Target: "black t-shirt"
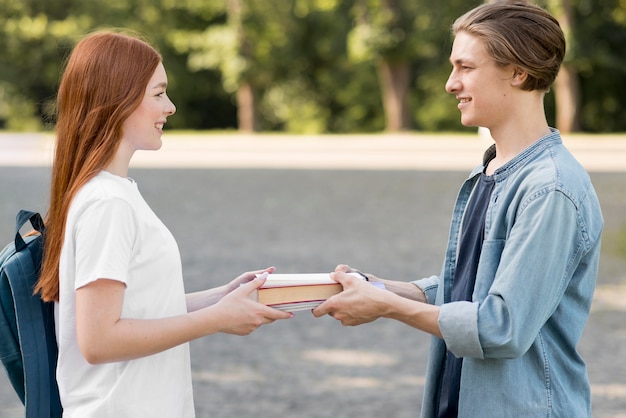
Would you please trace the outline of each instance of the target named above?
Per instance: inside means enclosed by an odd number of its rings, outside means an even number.
[[[451,292],[451,302],[460,301],[471,301],[475,283],[477,269],[483,243],[486,212],[495,183],[493,177],[482,174],[476,185],[465,212],[463,221],[456,269],[453,280]],[[443,366],[440,385],[438,418],[456,418],[458,414],[459,393],[461,372],[463,359],[455,356],[448,350]]]

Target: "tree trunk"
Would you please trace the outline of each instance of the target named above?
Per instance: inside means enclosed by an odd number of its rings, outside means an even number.
[[[570,60],[566,58],[554,84],[555,94],[556,116],[556,128],[565,133],[575,132],[580,130],[580,89],[576,71],[569,63]],[[575,22],[570,0],[550,0],[549,5],[555,17],[559,22],[564,33],[568,49],[571,48],[574,42],[572,32]]]
[[[244,76],[244,80],[241,80],[236,93],[237,105],[238,131],[247,133],[257,132],[260,127],[257,106],[257,93],[252,82]],[[250,59],[250,46],[247,40],[242,21],[243,5],[243,0],[228,0],[226,4],[228,13],[229,26],[231,25],[236,33],[239,47],[238,54],[246,60]]]
[[[556,128],[563,133],[580,132],[579,103],[579,95],[580,97],[579,85],[576,73],[566,65],[563,65],[555,82],[556,121]]]
[[[240,132],[256,132],[260,129],[256,101],[256,93],[253,87],[249,82],[243,81],[240,85],[237,92],[238,118],[238,126]]]
[[[409,85],[409,66],[406,60],[395,62],[382,58],[378,66],[378,72],[385,115],[385,130],[388,132],[397,132],[409,130],[411,127],[411,123],[407,101],[407,96]]]

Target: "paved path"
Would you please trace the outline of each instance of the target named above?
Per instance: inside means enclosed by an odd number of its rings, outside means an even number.
[[[439,271],[453,198],[466,172],[482,154],[483,140],[475,138],[430,138],[412,150],[407,138],[383,138],[385,147],[369,138],[298,138],[297,146],[282,138],[219,138],[208,140],[167,137],[163,151],[139,157],[131,174],[138,182],[145,197],[179,241],[188,291],[223,283],[243,271],[275,264],[282,273],[328,271],[342,261],[384,277],[408,279]],[[191,344],[197,417],[243,418],[248,417],[322,418],[379,417],[399,418],[418,417],[429,337],[387,319],[354,328],[344,328],[330,318],[315,319],[307,312],[300,312],[293,319],[266,326],[245,338],[219,334],[195,341]],[[588,364],[594,399],[594,418],[626,418],[626,269],[623,238],[626,227],[626,174],[619,166],[621,159],[613,170],[601,164],[591,173],[603,206],[607,225],[598,288],[591,317],[579,347]],[[0,241],[9,242],[14,215],[21,207],[45,211],[49,169],[40,158],[50,149],[38,137],[0,138]],[[425,159],[422,166],[410,166],[407,156],[386,149],[402,143],[413,158],[442,151],[440,142],[455,146],[461,156],[454,162]],[[23,417],[22,409],[4,374],[0,371],[0,418]],[[611,144],[613,157],[623,142]],[[393,157],[409,166],[388,163]],[[195,151],[185,151],[184,143],[193,145]],[[231,161],[239,155],[244,163]],[[148,165],[173,167],[166,170]],[[5,153],[11,146],[12,159]],[[215,158],[209,165],[204,158]],[[364,159],[357,165],[356,156]]]
[[[478,135],[466,134],[435,135],[429,134],[295,136],[271,134],[249,135],[219,134],[168,134],[164,135],[164,144],[160,152],[137,152],[133,160],[133,166],[141,167],[234,168],[345,169],[412,170],[468,170],[474,167],[478,158],[490,143],[490,139]],[[563,138],[566,145],[589,171],[609,172],[626,171],[626,135],[605,135],[601,136],[574,135]],[[45,166],[50,164],[52,157],[52,136],[45,134],[22,134],[0,133],[0,166]]]

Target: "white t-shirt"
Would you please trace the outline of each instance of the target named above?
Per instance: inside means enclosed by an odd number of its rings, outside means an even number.
[[[193,417],[194,413],[189,345],[184,344],[163,352],[135,360],[95,365],[90,365],[81,354],[77,343],[75,313],[75,290],[100,278],[117,280],[126,284],[122,313],[122,318],[150,319],[174,316],[187,313],[180,255],[175,239],[143,199],[134,181],[103,171],[85,185],[74,198],[69,211],[60,262],[60,299],[55,312],[56,328],[59,351],[57,378],[65,417],[97,418],[182,417]]]

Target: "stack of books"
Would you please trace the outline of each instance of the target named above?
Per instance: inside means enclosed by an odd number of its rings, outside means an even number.
[[[290,312],[302,310],[309,310],[314,308],[319,305],[327,299],[343,290],[342,286],[331,278],[329,273],[283,274],[271,274],[263,273],[268,276],[263,286],[251,293],[250,297],[254,300],[277,309]],[[364,277],[357,273],[347,273],[362,280]],[[374,285],[384,288],[383,284],[379,282],[370,282]]]

